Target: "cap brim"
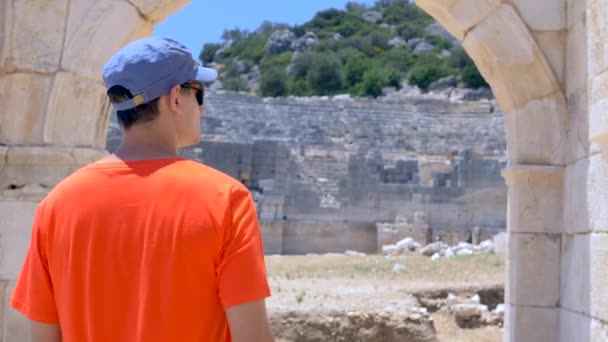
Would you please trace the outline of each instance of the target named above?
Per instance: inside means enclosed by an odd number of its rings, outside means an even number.
[[[217,71],[211,68],[199,67],[197,72],[196,79],[197,81],[206,83],[208,82],[212,82],[216,80],[218,75]]]

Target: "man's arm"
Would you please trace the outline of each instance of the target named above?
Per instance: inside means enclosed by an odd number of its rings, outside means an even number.
[[[53,324],[48,324],[31,321],[31,326],[32,342],[61,342],[62,339],[59,325]]]
[[[268,323],[265,303],[264,299],[257,301],[236,305],[227,309],[226,313],[233,342],[274,342]]]

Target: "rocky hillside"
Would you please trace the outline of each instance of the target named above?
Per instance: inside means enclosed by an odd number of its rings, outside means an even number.
[[[253,32],[238,29],[226,30],[222,36],[223,42],[205,44],[200,54],[201,61],[220,69],[220,81],[213,86],[225,90],[250,92],[259,95],[276,97],[293,95],[297,96],[330,95],[348,93],[353,96],[371,96],[376,97],[405,87],[417,87],[426,93],[448,83],[448,87],[467,88],[486,88],[487,85],[458,41],[415,5],[405,0],[380,0],[373,6],[349,2],[344,9],[330,9],[318,12],[310,21],[298,26],[266,22]]]

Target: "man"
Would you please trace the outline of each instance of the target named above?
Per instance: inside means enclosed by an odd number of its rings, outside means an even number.
[[[40,204],[35,216],[30,247],[10,305],[32,320],[32,333],[34,342],[61,341],[67,342],[238,341],[271,341],[264,300],[270,295],[265,269],[262,243],[254,205],[248,190],[237,181],[204,165],[178,157],[178,148],[200,143],[200,119],[203,114],[204,83],[216,80],[217,71],[199,66],[185,47],[176,41],[165,38],[146,38],[128,44],[108,61],[103,70],[103,77],[123,131],[123,141],[115,153],[100,161],[80,169],[56,186]]]

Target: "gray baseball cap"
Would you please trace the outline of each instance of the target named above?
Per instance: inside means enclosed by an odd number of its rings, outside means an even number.
[[[213,69],[204,67],[193,59],[191,52],[185,46],[173,39],[161,37],[152,37],[133,41],[125,46],[109,59],[103,69],[103,78],[107,89],[117,85],[121,86],[127,89],[133,94],[133,98],[119,103],[113,103],[114,108],[118,111],[127,110],[151,101],[169,92],[172,87],[191,81],[196,81],[202,83],[211,82],[217,79],[217,71]]]

